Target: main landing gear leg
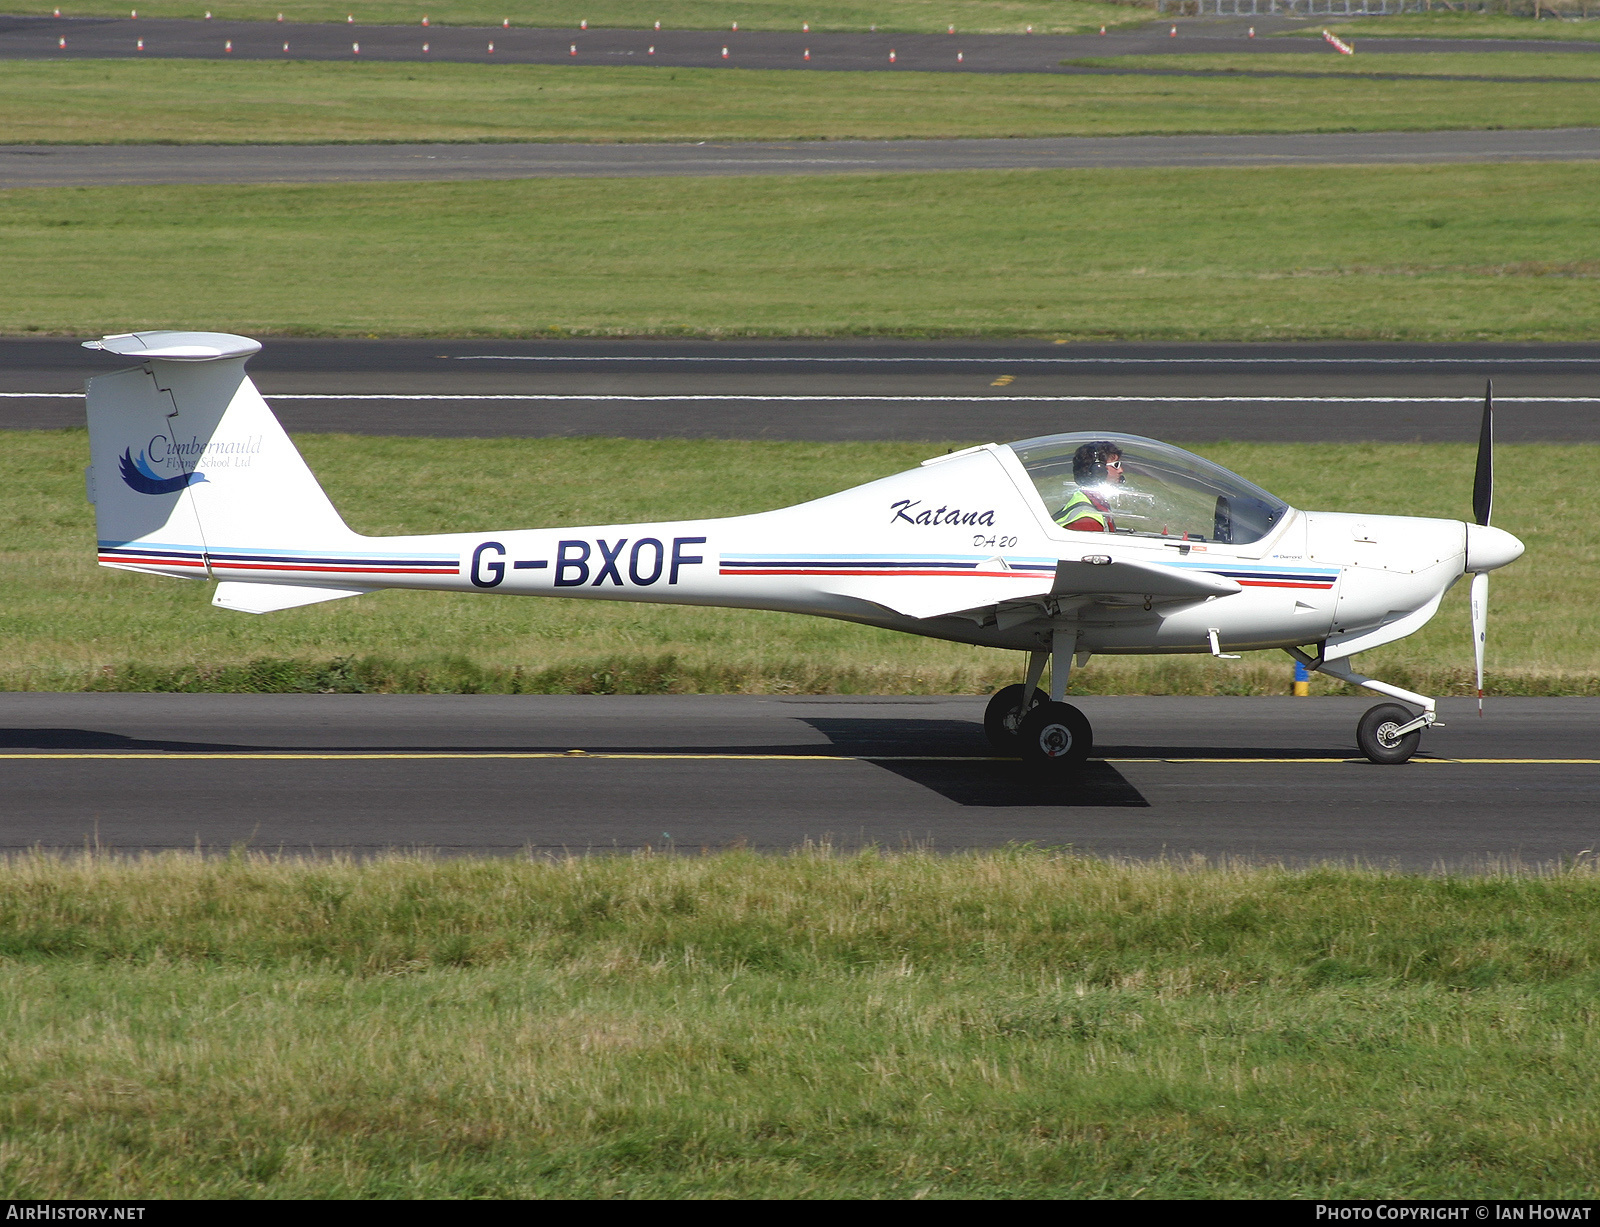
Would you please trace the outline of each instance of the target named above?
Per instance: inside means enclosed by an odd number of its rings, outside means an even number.
[[[1395,764],[1407,762],[1417,751],[1423,731],[1437,724],[1436,703],[1434,699],[1354,673],[1347,660],[1319,661],[1296,649],[1290,649],[1289,654],[1310,669],[1323,672],[1342,681],[1402,700],[1422,709],[1420,715],[1396,703],[1380,704],[1366,711],[1357,726],[1357,742],[1364,756],[1377,764]]]
[[[1077,708],[1063,701],[1070,677],[1077,638],[1076,630],[1058,630],[1053,631],[1051,646],[1051,681],[1049,701],[1034,707],[1023,718],[1018,727],[1018,749],[1025,765],[1054,779],[1072,774],[1087,760],[1093,745],[1092,729],[1088,721]]]

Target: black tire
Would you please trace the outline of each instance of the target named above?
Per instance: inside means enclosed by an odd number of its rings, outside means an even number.
[[[1357,742],[1363,755],[1375,764],[1399,764],[1411,759],[1419,747],[1422,730],[1418,729],[1399,737],[1393,731],[1414,719],[1417,713],[1399,704],[1387,703],[1374,706],[1364,714],[1357,726]]]
[[[1027,713],[1021,705],[1026,687],[1022,684],[1015,684],[999,690],[989,701],[984,718],[984,730],[990,744],[998,754],[1013,755],[1019,752],[1018,730],[1021,722]],[[1029,709],[1049,701],[1047,693],[1035,687]]]
[[[1023,719],[1019,728],[1019,750],[1024,763],[1033,769],[1053,775],[1071,774],[1088,759],[1093,747],[1092,727],[1086,717],[1077,708],[1065,703],[1047,702],[1033,708]]]

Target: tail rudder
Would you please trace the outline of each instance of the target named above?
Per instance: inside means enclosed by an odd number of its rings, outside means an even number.
[[[267,549],[318,549],[346,542],[353,537],[243,368],[247,359],[261,348],[254,339],[218,333],[150,332],[110,336],[86,346],[136,359],[140,365],[89,379],[87,400],[91,455],[86,484],[95,507],[102,565],[203,579],[212,575],[212,559]]]

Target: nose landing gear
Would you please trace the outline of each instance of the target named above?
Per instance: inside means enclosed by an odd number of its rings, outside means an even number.
[[[1387,765],[1408,762],[1418,750],[1422,732],[1438,723],[1434,699],[1354,673],[1347,659],[1329,661],[1314,659],[1298,649],[1289,649],[1289,654],[1308,668],[1322,672],[1347,683],[1400,699],[1421,709],[1420,715],[1397,703],[1380,704],[1366,711],[1357,726],[1357,743],[1363,755],[1373,763]]]
[[[1380,764],[1394,764],[1406,762],[1414,755],[1420,743],[1422,729],[1414,726],[1417,721],[1410,710],[1398,704],[1386,703],[1371,708],[1363,716],[1357,726],[1357,741],[1363,755],[1373,762]],[[1406,728],[1410,728],[1410,732],[1401,732]]]

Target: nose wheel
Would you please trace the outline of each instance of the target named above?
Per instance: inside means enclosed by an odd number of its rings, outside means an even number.
[[[1357,741],[1362,754],[1376,764],[1399,764],[1411,759],[1419,747],[1422,728],[1401,731],[1417,723],[1414,712],[1400,705],[1391,703],[1374,706],[1364,714],[1357,726]]]

